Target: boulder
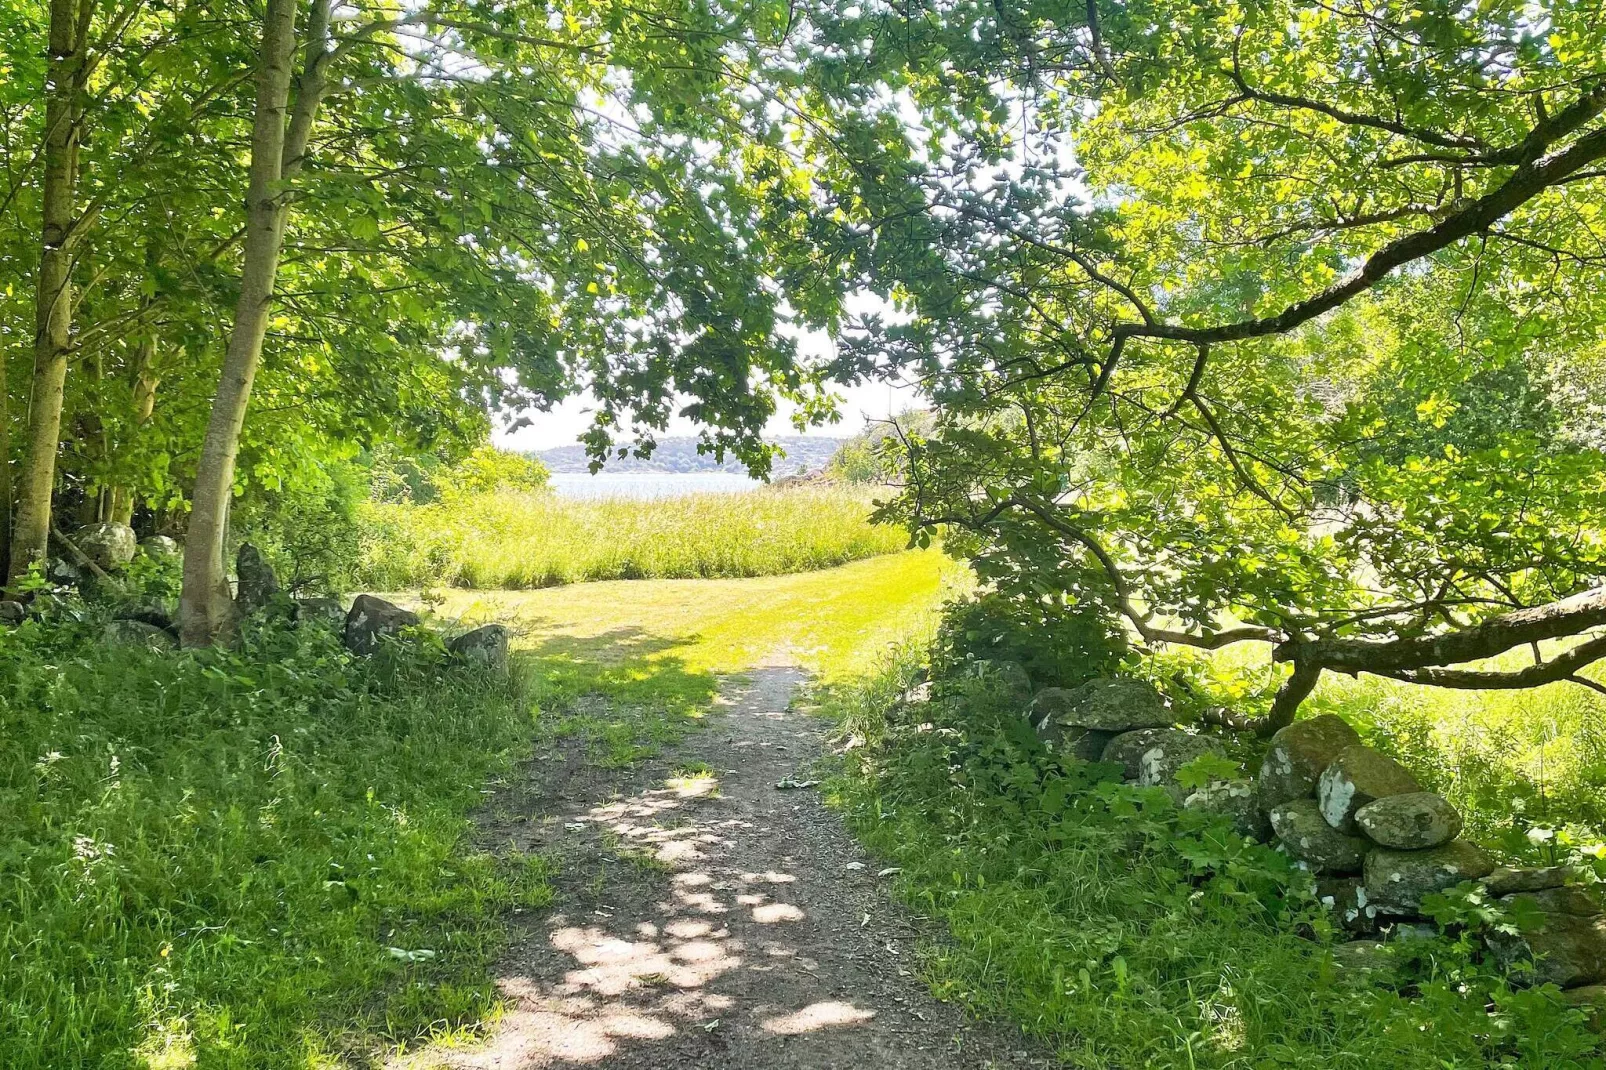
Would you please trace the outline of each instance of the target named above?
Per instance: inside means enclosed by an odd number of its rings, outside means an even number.
[[[1116,734],[1109,740],[1100,757],[1102,761],[1120,764],[1123,768],[1123,776],[1129,780],[1136,780],[1140,772],[1139,760],[1144,752],[1175,737],[1191,737],[1189,733],[1177,728],[1147,728]]]
[[[1349,724],[1337,716],[1325,714],[1288,725],[1273,735],[1258,776],[1260,797],[1264,806],[1271,808],[1295,798],[1314,796],[1320,774],[1346,748],[1360,743],[1359,736]]]
[[[1552,983],[1564,988],[1595,984],[1606,981],[1606,916],[1580,917],[1569,914],[1544,914],[1539,928],[1516,934],[1493,931],[1485,934],[1485,939],[1496,960],[1508,970],[1528,962],[1533,965],[1532,984]]]
[[[1498,867],[1482,880],[1489,896],[1500,897],[1521,892],[1530,892],[1556,888],[1579,880],[1579,871],[1569,866],[1550,866],[1546,867]]]
[[[1270,820],[1279,845],[1287,854],[1317,873],[1342,874],[1360,872],[1369,845],[1365,840],[1337,831],[1324,820],[1314,800],[1301,798],[1289,801],[1271,809]]]
[[[346,613],[346,608],[340,599],[332,597],[308,597],[296,599],[293,605],[293,619],[298,623],[322,622],[329,623],[338,623],[344,620]]]
[[[370,655],[379,648],[381,637],[398,635],[404,628],[418,625],[421,621],[417,614],[372,595],[365,594],[357,597],[347,615],[344,628],[344,643],[349,650],[360,655]]]
[[[148,557],[159,560],[173,559],[181,554],[180,544],[173,538],[163,535],[153,535],[138,541],[139,551]]]
[[[1384,942],[1373,940],[1358,940],[1335,945],[1331,950],[1333,965],[1344,981],[1372,983],[1386,983],[1394,979],[1397,968],[1393,950]]]
[[[1040,726],[1051,723],[1063,727],[1073,727],[1117,733],[1138,729],[1174,725],[1178,718],[1166,707],[1160,693],[1145,681],[1129,678],[1103,678],[1089,681],[1073,689],[1049,688],[1037,693],[1031,705],[1033,723]]]
[[[1496,901],[1508,906],[1522,905],[1545,913],[1586,917],[1606,913],[1606,906],[1595,887],[1575,884],[1526,892],[1521,892],[1501,897]]]
[[[1240,780],[1217,783],[1188,795],[1182,803],[1185,809],[1213,814],[1229,819],[1238,834],[1262,842],[1270,841],[1274,833],[1268,817],[1259,804],[1253,781]]]
[[[509,663],[509,646],[510,632],[505,626],[498,624],[487,624],[456,637],[448,643],[448,651],[460,660],[498,672],[506,671]]]
[[[0,601],[0,624],[14,625],[20,623],[26,618],[27,612],[26,607],[20,602],[8,599]]]
[[[1423,849],[1435,847],[1448,842],[1459,834],[1463,825],[1462,817],[1449,802],[1436,793],[1412,792],[1375,799],[1355,812],[1355,822],[1362,834],[1381,846],[1399,849]]]
[[[1188,793],[1176,780],[1178,769],[1207,754],[1225,754],[1220,741],[1213,737],[1179,732],[1163,739],[1140,756],[1138,783],[1143,786],[1163,786],[1181,803]]]
[[[984,676],[998,692],[1012,699],[1025,700],[1031,697],[1033,690],[1033,685],[1025,667],[1021,662],[1009,659],[995,659],[985,663]]]
[[[1592,984],[1569,989],[1562,993],[1562,999],[1569,1005],[1582,1011],[1587,1015],[1587,1027],[1597,1032],[1606,1031],[1606,984]]]
[[[280,592],[280,584],[274,569],[255,546],[245,542],[239,548],[236,560],[237,589],[236,601],[242,610],[247,613],[262,609],[269,605]]]
[[[107,521],[87,525],[73,533],[72,540],[79,550],[101,569],[108,572],[120,570],[133,559],[138,545],[134,530],[126,524]]]
[[[156,651],[167,650],[176,646],[176,640],[170,632],[156,625],[142,621],[122,619],[108,622],[102,632],[103,645],[115,647],[136,647]]]
[[[1493,860],[1480,847],[1463,840],[1456,840],[1435,848],[1418,851],[1404,851],[1378,847],[1367,853],[1364,865],[1364,877],[1368,895],[1379,908],[1414,911],[1419,909],[1422,896],[1442,891],[1463,881],[1486,877],[1494,868]]]
[[[1342,750],[1322,773],[1317,783],[1317,796],[1324,818],[1336,829],[1351,834],[1360,832],[1355,820],[1356,812],[1374,800],[1394,795],[1421,792],[1421,786],[1411,774],[1391,758],[1363,745],[1353,745]]]
[[[1086,761],[1098,761],[1105,747],[1115,734],[1081,727],[1060,725],[1045,721],[1034,727],[1038,737],[1050,750]]]
[[[1360,879],[1352,877],[1328,877],[1317,881],[1316,896],[1319,903],[1329,911],[1336,926],[1345,931],[1359,935],[1372,935],[1379,931],[1378,911],[1369,901],[1364,884]]]

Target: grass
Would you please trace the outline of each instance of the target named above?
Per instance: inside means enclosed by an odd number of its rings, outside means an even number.
[[[1016,708],[972,686],[954,697],[905,708],[899,697],[920,667],[919,652],[910,649],[870,681],[833,691],[827,707],[867,743],[849,752],[830,784],[833,800],[865,843],[900,871],[896,889],[915,909],[943,920],[951,938],[925,949],[924,970],[935,991],[982,1014],[1012,1019],[1054,1046],[1066,1065],[1101,1070],[1131,1067],[1187,1068],[1578,1067],[1602,1065],[1597,1038],[1547,991],[1514,991],[1472,958],[1470,941],[1431,940],[1400,946],[1398,985],[1376,987],[1338,969],[1329,953],[1330,927],[1283,856],[1238,838],[1198,815],[1180,814],[1159,790],[1124,787],[1092,766],[1047,755],[1032,739]]]
[[[486,969],[502,945],[501,912],[544,905],[551,893],[541,858],[502,857],[471,847],[465,814],[482,799],[480,785],[528,745],[532,722],[517,685],[404,657],[367,665],[347,658],[332,630],[264,631],[239,650],[164,654],[100,647],[65,621],[47,630],[33,623],[0,634],[0,853],[0,1064],[11,1070],[81,1067],[333,1067],[343,1056],[425,1035],[439,1022],[479,1018],[494,1004]]]
[[[450,592],[446,609],[471,618],[492,610],[516,617],[519,673],[507,681],[444,668],[429,655],[355,661],[322,629],[255,631],[240,649],[161,654],[99,646],[93,621],[0,630],[0,1065],[7,1069],[333,1067],[355,1065],[436,1034],[474,1029],[497,1012],[490,976],[511,911],[540,908],[550,896],[548,860],[478,843],[469,817],[521,757],[553,760],[572,742],[601,764],[622,765],[652,753],[699,722],[714,705],[720,677],[786,655],[834,680],[851,676],[932,610],[953,571],[937,554],[906,552],[818,572],[745,581],[649,581],[491,594]],[[707,771],[690,765],[676,773],[694,779]]]
[[[499,493],[465,497],[431,505],[370,504],[363,507],[359,582],[370,589],[438,585],[484,589],[533,589],[587,581],[677,578],[734,578],[768,576],[827,568],[903,549],[907,537],[893,528],[868,523],[869,500],[858,491],[802,488],[646,500],[570,500],[547,493]]]

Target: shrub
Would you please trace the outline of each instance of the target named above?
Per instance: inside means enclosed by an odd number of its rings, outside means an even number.
[[[1128,649],[1121,628],[1096,606],[1069,604],[1063,600],[994,590],[953,602],[946,610],[933,647],[932,674],[939,679],[972,676],[999,662],[1019,662],[1035,687],[1069,687],[1115,671]]]

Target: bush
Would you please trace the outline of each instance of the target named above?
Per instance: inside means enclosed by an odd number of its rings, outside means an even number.
[[[349,462],[339,461],[323,466],[325,480],[318,485],[287,487],[274,491],[260,491],[244,499],[234,511],[230,532],[232,549],[247,541],[258,547],[271,564],[289,589],[345,591],[355,582],[354,564],[359,554],[361,526],[358,508],[369,492],[364,471]]]
[[[1099,607],[995,590],[955,601],[945,612],[932,651],[932,673],[935,678],[972,677],[1001,662],[1019,662],[1035,687],[1072,687],[1087,680],[1113,673],[1128,651],[1124,632]]]

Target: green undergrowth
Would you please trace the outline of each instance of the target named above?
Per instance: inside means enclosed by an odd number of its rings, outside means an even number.
[[[333,630],[269,628],[249,632],[238,649],[169,653],[99,646],[91,621],[0,631],[0,1064],[11,1070],[130,1067],[333,1067],[455,1023],[481,1020],[495,1005],[488,968],[503,943],[505,911],[542,906],[551,896],[545,860],[475,848],[467,815],[482,799],[482,784],[527,750],[532,734],[531,706],[518,681],[441,664],[438,640],[362,661],[347,656]]]
[[[747,578],[822,569],[904,549],[908,539],[901,530],[869,523],[869,497],[855,490],[802,488],[702,494],[652,500],[574,500],[543,492],[468,495],[433,504],[367,504],[362,507],[358,583],[373,590],[438,585],[483,589],[530,589],[597,580],[687,578]]]
[[[1152,1066],[1185,1068],[1578,1067],[1602,1065],[1596,1038],[1552,990],[1519,990],[1476,960],[1471,939],[1432,939],[1399,945],[1399,984],[1378,987],[1334,965],[1330,924],[1308,893],[1309,880],[1275,851],[1235,836],[1222,822],[1177,810],[1163,791],[1123,786],[1114,768],[1051,755],[1038,745],[1019,713],[976,686],[929,702],[906,704],[899,697],[919,672],[919,659],[908,652],[863,685],[826,694],[825,703],[853,742],[830,782],[831,798],[869,847],[901,870],[896,891],[916,909],[945,922],[949,937],[925,949],[924,970],[935,991],[981,1014],[1011,1019],[1051,1043],[1068,1066],[1114,1070]]]

